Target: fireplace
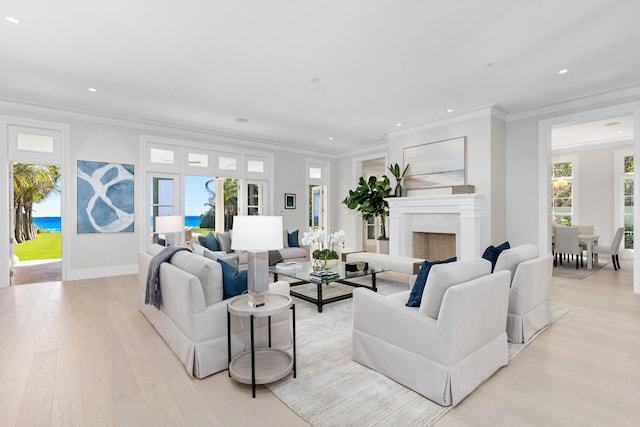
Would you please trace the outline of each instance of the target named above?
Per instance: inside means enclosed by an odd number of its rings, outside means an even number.
[[[413,252],[412,255],[414,258],[418,258],[430,260],[439,260],[451,258],[456,256],[456,235],[452,233],[415,232],[413,232],[412,241]]]
[[[481,197],[477,194],[460,194],[458,195],[446,195],[388,198],[390,208],[389,223],[389,234],[390,254],[408,257],[414,257],[414,235],[422,233],[432,233],[449,235],[449,242],[454,241],[454,248],[445,253],[454,255],[461,259],[466,259],[479,256],[479,239],[480,201]],[[421,256],[417,258],[435,259],[449,257],[443,253],[432,256]]]

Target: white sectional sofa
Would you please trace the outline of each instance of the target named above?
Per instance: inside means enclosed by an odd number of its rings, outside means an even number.
[[[440,405],[449,406],[457,404],[501,367],[508,364],[509,357],[506,330],[510,274],[504,271],[491,274],[491,262],[480,258],[431,266],[420,307],[406,307],[410,291],[384,296],[363,288],[353,290],[353,360],[371,368],[427,397]]]
[[[174,254],[170,261],[161,264],[159,276],[163,303],[160,309],[145,303],[146,282],[149,263],[154,255],[163,249],[158,245],[153,245],[149,253],[142,251],[138,252],[138,285],[139,309],[170,347],[184,366],[190,376],[202,378],[226,369],[228,364],[227,323],[227,303],[223,298],[223,278],[220,263],[187,251],[181,251]],[[286,348],[290,346],[291,339],[288,315],[272,316],[272,343],[275,348]],[[249,325],[247,319],[232,318],[232,357],[248,349],[249,343],[248,335]],[[268,338],[266,324],[267,318],[256,319],[256,342],[258,346],[265,346]],[[270,292],[289,294],[289,282],[281,281],[270,285]]]
[[[221,258],[241,270],[247,269],[248,257],[248,253],[245,251],[236,252],[231,249],[231,237],[230,233],[216,233],[216,238],[220,250],[216,251],[212,251],[198,243],[198,240],[191,240],[187,242],[194,252],[198,254],[214,260]],[[293,261],[300,262],[310,261],[310,248],[305,246],[289,247],[287,239],[285,237],[283,248],[278,250],[279,256],[277,256],[279,262]]]
[[[507,333],[509,341],[515,343],[522,343],[527,342],[539,331],[551,323],[551,311],[550,298],[553,262],[553,255],[538,257],[538,249],[536,245],[524,244],[501,252],[496,262],[494,272],[503,271],[510,271],[511,281],[507,322]]]

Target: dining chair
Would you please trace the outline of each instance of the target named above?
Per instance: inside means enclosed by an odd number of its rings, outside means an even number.
[[[592,248],[592,254],[607,254],[611,255],[614,268],[614,270],[620,269],[619,258],[619,251],[624,233],[624,227],[619,227],[615,233],[612,241],[611,246],[607,246],[597,245]]]
[[[555,249],[556,265],[559,258],[560,265],[562,262],[562,255],[576,255],[576,269],[580,268],[578,262],[583,266],[582,249],[579,244],[578,231],[577,227],[555,227],[554,237],[555,243]]]

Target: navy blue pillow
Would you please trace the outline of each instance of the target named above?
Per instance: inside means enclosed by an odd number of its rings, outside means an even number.
[[[424,290],[425,285],[432,265],[441,264],[452,262],[456,262],[457,258],[453,257],[445,260],[433,261],[424,261],[420,268],[413,287],[411,291],[409,299],[406,306],[411,307],[419,307]]]
[[[223,299],[227,299],[244,293],[248,288],[248,271],[244,270],[238,271],[233,267],[221,259],[217,259],[217,262],[221,265],[223,278]]]
[[[483,253],[482,258],[489,260],[491,262],[492,266],[491,272],[493,272],[498,258],[501,252],[507,249],[510,249],[510,245],[508,241],[507,241],[496,247],[492,246],[487,247]]]
[[[291,247],[299,247],[299,230],[296,230],[288,234],[288,246]]]
[[[199,244],[212,251],[220,251],[220,248],[217,240],[215,236],[212,232],[207,233],[209,234],[203,236],[201,235],[198,236],[198,240]]]

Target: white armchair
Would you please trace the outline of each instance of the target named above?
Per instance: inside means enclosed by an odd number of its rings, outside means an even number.
[[[491,264],[485,260],[476,259],[446,264],[434,265],[431,269],[425,288],[424,300],[434,282],[445,283],[450,286],[444,291],[444,297],[436,318],[430,317],[420,308],[406,307],[410,290],[386,297],[364,288],[358,288],[353,291],[354,300],[353,355],[354,360],[408,387],[443,406],[456,405],[501,367],[508,364],[508,347],[505,329],[509,289],[509,274],[505,271],[490,275]],[[454,283],[454,278],[459,278],[460,282]]]

